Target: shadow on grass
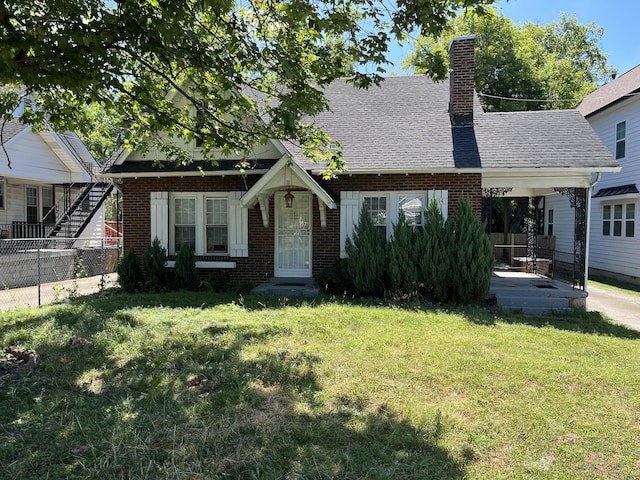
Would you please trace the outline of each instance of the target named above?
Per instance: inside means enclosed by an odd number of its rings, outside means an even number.
[[[520,314],[492,308],[487,310],[468,311],[464,313],[465,318],[476,324],[483,325],[493,325],[498,322],[502,322],[510,324],[521,324],[541,328],[554,328],[560,330],[630,339],[640,339],[640,332],[612,322],[604,315],[596,311],[587,311],[583,309],[575,309],[573,315],[564,314],[541,316]]]
[[[74,305],[40,310],[0,333],[0,345],[19,338],[24,347],[35,350],[40,362],[28,376],[0,376],[0,469],[9,478],[184,478],[187,471],[190,478],[409,478],[465,478],[466,465],[474,459],[473,451],[463,452],[459,460],[437,444],[443,430],[439,413],[430,424],[417,427],[385,406],[345,397],[325,403],[315,372],[321,359],[306,351],[275,350],[264,346],[287,332],[285,328],[263,324],[196,325],[185,333],[168,327],[162,335],[143,329],[147,326],[123,309],[122,299],[113,303],[103,299],[86,299]],[[68,342],[67,337],[88,337],[91,342],[77,346]]]

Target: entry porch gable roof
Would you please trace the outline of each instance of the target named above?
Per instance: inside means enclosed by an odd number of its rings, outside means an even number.
[[[259,201],[259,197],[263,195],[269,195],[277,191],[289,188],[301,188],[308,189],[318,197],[328,208],[333,209],[337,208],[336,202],[333,198],[308,172],[303,169],[292,160],[289,154],[285,154],[271,168],[265,175],[244,194],[240,200],[245,207],[252,207]]]

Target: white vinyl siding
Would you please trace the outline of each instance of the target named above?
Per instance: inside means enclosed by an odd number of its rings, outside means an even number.
[[[358,222],[363,203],[366,204],[373,221],[380,232],[381,237],[388,239],[391,235],[393,225],[398,222],[400,209],[402,209],[410,225],[419,226],[423,224],[424,211],[429,201],[434,201],[438,204],[443,215],[446,220],[448,213],[448,190],[431,190],[425,192],[409,191],[366,192],[346,191],[340,193],[340,255],[342,259],[346,257],[345,245],[347,237],[352,238],[354,227]]]
[[[623,158],[617,159],[623,171],[618,173],[604,172],[594,189],[594,194],[601,189],[633,184],[640,188],[640,96],[632,96],[589,117],[588,121],[612,155],[616,157],[617,125],[624,122],[625,126],[625,150]],[[613,223],[611,227],[611,235],[607,236],[603,235],[603,205],[611,205],[617,203],[635,203],[634,214],[638,211],[638,194],[617,198],[592,198],[592,209],[589,254],[589,266],[599,270],[637,277],[640,270],[640,243],[635,235],[635,220],[633,224],[634,237],[613,237]],[[556,217],[556,230],[560,225],[560,219]]]

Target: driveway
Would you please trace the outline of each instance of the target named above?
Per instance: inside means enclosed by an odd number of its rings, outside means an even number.
[[[640,331],[640,295],[636,295],[622,292],[618,290],[603,287],[592,284],[588,284],[587,310],[592,311],[599,311],[614,321],[634,329]]]

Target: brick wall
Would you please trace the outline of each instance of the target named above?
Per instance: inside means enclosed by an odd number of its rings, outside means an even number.
[[[150,193],[156,191],[183,192],[216,192],[243,191],[250,187],[258,180],[259,176],[247,176],[246,181],[240,176],[221,177],[147,178],[123,179],[123,228],[125,249],[134,248],[140,256],[150,242]],[[408,175],[345,175],[327,182],[328,187],[338,196],[340,191],[448,190],[448,213],[453,218],[459,198],[463,195],[470,200],[475,213],[480,217],[481,207],[481,174],[412,174]],[[274,204],[272,196],[269,211],[269,227],[264,227],[259,206],[249,209],[249,258],[199,257],[198,260],[234,260],[237,268],[216,272],[237,283],[257,283],[273,276],[275,250],[274,241]],[[333,210],[327,209],[327,229],[321,229],[318,200],[314,195],[313,204],[312,257],[313,277],[317,276],[326,268],[334,264],[340,256],[339,229],[340,223],[339,208]]]

